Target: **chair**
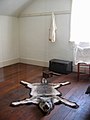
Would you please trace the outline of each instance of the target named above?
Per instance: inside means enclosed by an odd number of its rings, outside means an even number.
[[[89,79],[90,77],[90,64],[86,63],[78,63],[77,68],[78,68],[77,71],[77,79],[79,80],[80,79],[80,75],[83,74],[89,75]],[[88,65],[89,69],[88,67],[89,73],[88,74],[86,73],[81,73],[80,71],[80,67],[83,67],[81,66],[87,67]]]
[[[90,77],[90,43],[82,42],[81,42],[76,46],[75,53],[75,64],[77,64],[77,78],[79,81],[81,72],[79,71],[81,71],[81,67],[85,67],[83,68],[88,67],[89,67],[88,69],[89,71],[89,77]]]

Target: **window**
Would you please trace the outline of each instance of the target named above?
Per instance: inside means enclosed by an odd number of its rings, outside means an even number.
[[[85,43],[83,42],[89,43],[90,41],[90,0],[72,0],[72,6],[71,21],[71,26],[70,41],[76,42],[74,43],[79,44],[81,42]]]

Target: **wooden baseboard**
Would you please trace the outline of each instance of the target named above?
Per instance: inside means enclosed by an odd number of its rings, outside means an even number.
[[[15,58],[17,59],[13,59],[5,61],[1,62],[3,61],[0,61],[0,67],[8,66],[9,65],[17,63],[20,61],[19,58]]]
[[[20,58],[20,62],[23,63],[36,65],[41,66],[48,67],[49,65],[49,63],[44,61],[37,60],[33,60],[29,59]]]

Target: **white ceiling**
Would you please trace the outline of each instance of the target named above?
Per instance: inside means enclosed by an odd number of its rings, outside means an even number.
[[[32,3],[32,1],[35,1],[33,0],[0,0],[0,15],[6,15],[15,16],[19,16],[19,15],[26,7]]]

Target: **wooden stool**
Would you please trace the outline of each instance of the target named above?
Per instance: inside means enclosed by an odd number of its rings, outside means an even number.
[[[52,75],[50,71],[43,71],[43,78],[47,78],[45,79],[52,77]]]
[[[47,78],[45,79],[52,77],[54,76],[52,75],[59,76],[62,74],[57,73],[47,70],[45,71],[43,71],[43,76],[42,74],[43,78]]]

